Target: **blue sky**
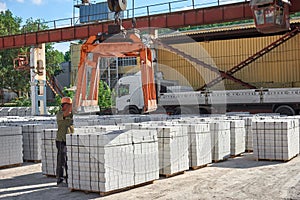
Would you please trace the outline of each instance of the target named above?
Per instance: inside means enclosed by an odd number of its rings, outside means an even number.
[[[65,19],[74,17],[78,16],[78,8],[74,9],[74,5],[80,3],[82,0],[0,0],[0,11],[9,10],[14,14],[12,15],[22,18],[23,23],[29,18],[38,19],[42,19],[47,22],[60,19]],[[161,6],[151,6],[157,4],[161,4],[169,2],[173,2],[176,0],[134,0],[135,4],[135,8],[140,7],[135,12],[136,15],[144,15],[146,12],[146,6],[150,6],[150,11],[153,15],[159,12],[166,12],[169,7],[168,3]],[[183,0],[179,3],[172,3],[172,10],[176,10],[189,8],[192,3],[192,0]],[[193,0],[199,7],[205,7],[213,5],[218,0]],[[68,50],[68,43],[58,43],[54,46],[59,50],[64,52]],[[128,0],[127,9],[132,9],[132,4],[133,0]],[[219,0],[222,2],[229,3],[233,1],[245,1],[243,0]],[[103,2],[107,0],[91,0],[91,3]],[[68,23],[67,21],[62,23]]]

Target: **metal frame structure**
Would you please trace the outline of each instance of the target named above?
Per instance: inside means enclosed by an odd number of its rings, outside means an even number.
[[[202,8],[154,15],[139,17],[136,18],[136,28],[149,27],[166,28],[178,28],[183,27],[217,23],[247,19],[251,19],[253,18],[249,2],[238,3],[218,6],[207,8]],[[35,45],[43,43],[69,41],[80,39],[87,39],[89,36],[96,35],[100,32],[104,33],[108,31],[108,26],[114,23],[112,20],[108,22],[105,22],[81,25],[79,26],[73,26],[62,28],[41,31],[17,35],[5,36],[0,37],[0,49],[17,48],[19,47]],[[290,12],[292,13],[300,10],[300,2],[297,0],[293,0]],[[131,29],[132,23],[131,19],[125,19],[122,23],[125,29]]]

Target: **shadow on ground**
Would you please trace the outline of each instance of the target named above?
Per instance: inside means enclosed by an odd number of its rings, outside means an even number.
[[[82,192],[72,192],[66,187],[56,187],[56,179],[44,176],[41,172],[38,173],[33,173],[20,176],[16,176],[12,178],[2,179],[0,181],[0,200],[22,199],[26,199],[31,200],[35,199],[54,200],[64,199],[65,200],[71,199],[80,200],[100,198],[100,195],[95,193],[86,194]]]
[[[234,158],[228,158],[228,160],[226,160],[211,164],[211,167],[233,168],[237,168],[242,169],[252,168],[264,166],[279,165],[285,162],[280,161],[259,161],[254,157],[253,153],[245,153],[240,156],[238,156]]]

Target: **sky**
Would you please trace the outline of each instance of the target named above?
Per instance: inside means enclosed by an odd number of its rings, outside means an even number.
[[[0,12],[8,9],[12,12],[14,16],[22,18],[23,24],[27,19],[31,18],[34,20],[41,19],[48,22],[60,19],[66,19],[61,21],[62,24],[68,26],[66,25],[70,24],[71,18],[78,16],[79,9],[74,7],[74,5],[79,4],[82,0],[0,0]],[[132,2],[134,1],[134,7],[137,8],[134,15],[144,15],[147,11],[145,6],[150,6],[150,12],[154,14],[161,12],[166,12],[169,7],[168,2],[172,2],[172,9],[177,10],[191,8],[192,0],[182,0],[182,2],[174,3],[178,0],[138,0],[128,0],[127,9],[132,9]],[[206,7],[213,4],[218,0],[193,0],[198,6],[202,6]],[[69,43],[56,43],[54,47],[63,52],[69,50]],[[90,3],[97,3],[107,1],[105,0],[91,0]],[[228,3],[234,1],[239,1],[237,0],[219,0],[220,2],[224,2]],[[157,4],[164,4],[161,6],[157,6]],[[244,0],[238,0],[241,1],[246,1]]]

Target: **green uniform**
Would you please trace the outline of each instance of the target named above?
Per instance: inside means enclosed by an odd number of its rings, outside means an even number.
[[[58,127],[58,133],[57,131],[56,141],[61,141],[65,142],[66,140],[66,134],[74,133],[73,118],[73,113],[65,117],[63,117],[63,111],[59,111],[56,116],[57,123]]]

